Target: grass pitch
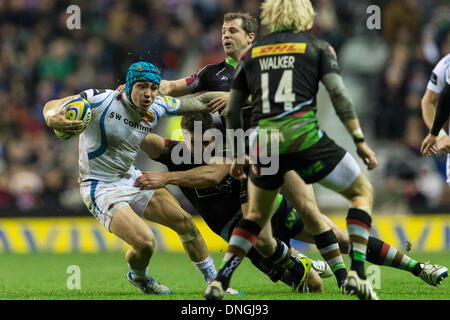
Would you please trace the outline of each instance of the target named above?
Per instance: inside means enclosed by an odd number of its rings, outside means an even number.
[[[199,272],[184,253],[157,252],[152,259],[149,271],[154,278],[171,288],[173,295],[144,295],[140,290],[129,284],[125,277],[128,270],[123,253],[76,254],[0,254],[0,263],[2,270],[0,277],[0,298],[10,300],[202,300],[204,291],[206,287]],[[236,271],[231,282],[231,286],[244,292],[242,296],[225,296],[225,300],[353,300],[357,298],[345,296],[339,293],[335,278],[324,279],[323,293],[293,294],[289,287],[281,283],[273,283],[246,260]],[[386,267],[380,267],[380,289],[376,290],[380,300],[450,300],[450,278],[445,279],[440,287],[430,286],[408,272]],[[409,253],[409,255],[419,261],[429,261],[434,264],[450,266],[450,251],[434,253]],[[68,266],[78,266],[80,273],[80,289],[70,289],[74,275]],[[222,259],[223,253],[212,253],[217,266]],[[314,258],[319,258],[318,253],[307,254]],[[344,256],[348,265],[348,257]]]

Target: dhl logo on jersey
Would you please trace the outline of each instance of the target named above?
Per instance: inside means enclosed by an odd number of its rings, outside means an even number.
[[[307,45],[306,43],[280,43],[278,44],[273,44],[255,47],[252,50],[252,59],[260,56],[280,54],[305,53]]]

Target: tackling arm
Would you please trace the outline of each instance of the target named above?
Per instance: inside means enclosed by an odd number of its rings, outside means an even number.
[[[220,183],[225,177],[228,173],[229,169],[229,165],[219,164],[208,164],[185,171],[167,172],[167,184],[177,185],[181,187],[198,188],[206,188],[213,187]]]
[[[160,84],[159,91],[161,95],[167,95],[175,97],[178,97],[186,95],[191,94],[191,92],[186,83],[186,79],[179,79],[177,80],[170,81],[164,80],[162,80]]]
[[[169,184],[181,187],[196,188],[200,188],[198,189],[213,187],[220,183],[228,173],[229,169],[229,165],[219,164],[213,164],[215,163],[201,166],[191,169],[185,171],[159,172],[145,171],[137,180],[135,185],[143,189],[155,189],[164,187]]]
[[[225,92],[206,92],[199,95],[193,95],[193,94],[185,96],[178,98],[180,101],[180,108],[179,115],[184,115],[199,112],[209,112],[209,102],[218,97],[224,96],[228,93]]]

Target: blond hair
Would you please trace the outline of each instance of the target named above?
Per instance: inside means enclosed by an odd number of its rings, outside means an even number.
[[[299,32],[307,30],[311,28],[316,14],[311,4],[310,0],[265,0],[261,6],[261,24],[265,25],[271,30],[278,30],[289,29],[295,32]]]

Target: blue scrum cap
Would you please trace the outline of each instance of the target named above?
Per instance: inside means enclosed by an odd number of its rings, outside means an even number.
[[[151,63],[143,61],[135,63],[131,65],[127,73],[126,80],[125,92],[131,100],[131,90],[133,86],[136,82],[150,82],[155,83],[159,86],[161,79],[161,75],[158,69]]]

